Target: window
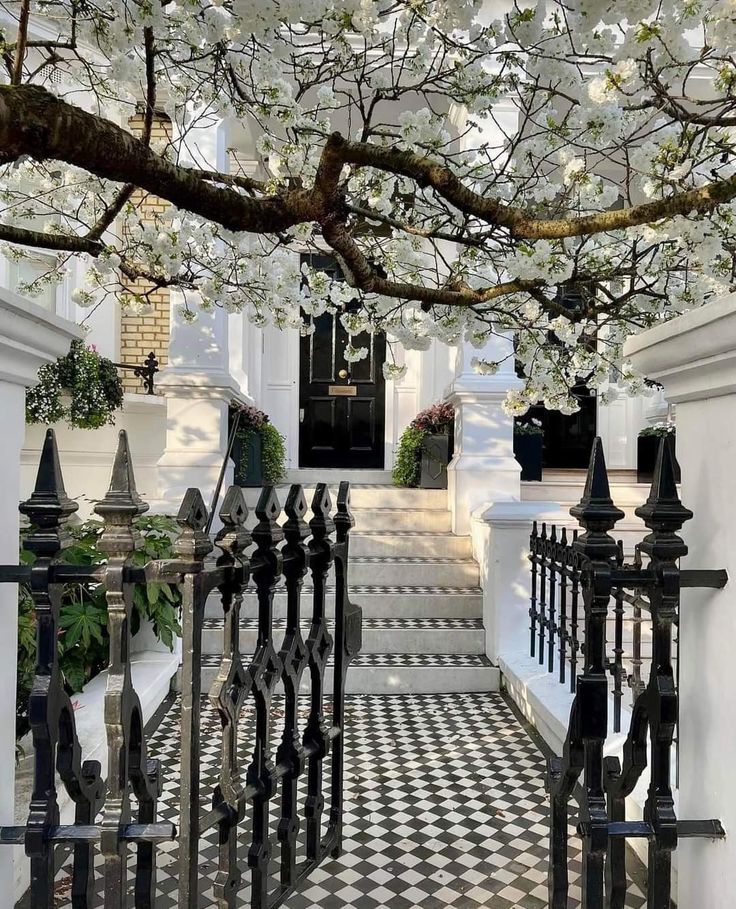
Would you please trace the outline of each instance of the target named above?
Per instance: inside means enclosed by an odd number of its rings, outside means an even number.
[[[56,257],[35,252],[31,257],[16,261],[8,260],[8,284],[10,289],[22,296],[26,296],[51,313],[56,313],[57,290],[58,286],[56,281],[43,283],[41,292],[32,296],[25,290],[25,286],[43,278],[48,272],[57,269]]]

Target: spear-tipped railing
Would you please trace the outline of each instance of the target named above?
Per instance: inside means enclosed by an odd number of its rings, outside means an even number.
[[[671,854],[682,836],[724,836],[719,820],[677,820],[669,775],[677,714],[677,691],[672,659],[672,629],[677,620],[681,587],[723,587],[727,581],[724,571],[682,570],[677,562],[688,550],[678,533],[692,513],[680,503],[676,485],[674,453],[670,439],[662,439],[649,500],[636,511],[650,531],[640,544],[634,563],[625,564],[621,547],[610,533],[623,515],[611,499],[601,440],[595,440],[583,497],[570,511],[583,528],[570,547],[577,559],[584,614],[584,638],[580,648],[584,665],[575,680],[575,693],[562,758],[550,758],[548,772],[551,818],[549,881],[549,909],[568,909],[568,838],[569,802],[582,775],[577,830],[583,842],[582,877],[582,909],[624,909],[626,895],[625,839],[642,836],[648,839],[647,909],[671,909]],[[653,635],[649,682],[634,703],[630,729],[625,743],[623,768],[617,758],[603,758],[608,733],[608,675],[612,665],[606,650],[606,629],[612,602],[614,615],[620,617],[623,600],[633,589],[638,606],[649,612]],[[550,545],[557,545],[557,535],[544,529],[537,536],[544,544],[532,558],[532,629],[545,628],[552,634],[556,626],[548,600],[537,587],[550,569],[545,559]],[[626,800],[647,766],[652,767],[643,821],[626,821]],[[618,632],[614,639],[614,669],[622,649]],[[567,570],[572,560],[566,554],[556,561]],[[649,560],[643,566],[641,553]]]
[[[286,523],[279,524],[281,508],[274,487],[264,488],[255,510],[258,521],[250,533],[245,527],[248,511],[241,488],[227,490],[219,515],[222,526],[213,543],[220,555],[213,559],[206,506],[198,489],[187,491],[176,519],[180,527],[172,558],[137,566],[134,557],[140,538],[135,519],[148,508],[137,493],[127,436],[121,432],[109,492],[94,508],[104,522],[100,545],[108,561],[94,567],[63,564],[63,554],[70,541],[67,524],[77,505],[66,496],[53,430],[47,432],[34,493],[19,508],[32,525],[23,545],[36,558],[31,566],[0,566],[0,582],[26,583],[33,599],[37,623],[37,665],[29,706],[34,749],[34,786],[26,825],[0,827],[0,844],[24,844],[31,866],[30,902],[34,909],[53,909],[55,874],[71,843],[72,906],[83,909],[96,904],[94,860],[102,869],[102,906],[124,909],[132,886],[136,909],[156,907],[156,847],[167,840],[177,842],[180,909],[205,907],[200,849],[204,836],[215,834],[219,854],[213,892],[219,909],[241,906],[248,876],[252,909],[275,909],[326,856],[340,853],[342,832],[346,673],[361,645],[361,610],[348,599],[349,486],[341,483],[334,521],[327,486],[317,486],[309,525],[303,488],[293,485],[286,500]],[[182,595],[181,766],[162,766],[148,754],[141,706],[131,673],[131,615],[135,585],[159,581],[177,585]],[[105,589],[110,644],[104,710],[109,759],[104,778],[99,762],[85,761],[75,727],[74,713],[59,662],[59,614],[64,583],[94,581]],[[199,771],[202,712],[202,629],[208,596],[220,603],[224,620],[223,654],[209,696],[221,726],[221,764],[218,778],[209,791]],[[240,608],[251,580],[258,601],[258,635],[254,653],[240,652]],[[175,776],[181,790],[178,826],[159,820],[157,800],[167,773]],[[304,576],[311,571],[314,587],[310,630],[306,642],[301,633],[301,598]],[[274,593],[284,579],[288,615],[282,640],[277,640],[273,616]],[[61,824],[57,776],[74,804],[74,822]],[[309,669],[308,719],[300,729],[300,688]],[[327,600],[334,596],[334,638],[327,621]],[[332,747],[328,787],[323,785],[324,759]],[[269,822],[273,811],[279,816],[275,837]],[[241,842],[248,843],[246,862],[237,853]],[[329,794],[329,821],[323,820],[326,790]],[[241,765],[239,759],[244,744],[251,757]],[[300,797],[299,781],[306,777],[306,797]],[[279,741],[272,743],[270,734],[281,725]],[[327,586],[334,562],[334,587]],[[278,863],[278,884],[270,879]]]

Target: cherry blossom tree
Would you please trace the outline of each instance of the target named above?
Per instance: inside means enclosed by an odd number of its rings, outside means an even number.
[[[526,383],[508,402],[510,412],[521,413],[536,400],[569,412],[577,406],[569,390],[579,379],[600,387],[614,376],[631,391],[643,384],[619,358],[624,337],[733,289],[736,233],[736,11],[731,0],[552,0],[501,2],[472,0],[22,0],[1,3],[3,83],[0,87],[0,237],[5,255],[21,257],[38,248],[55,254],[55,266],[27,292],[62,277],[71,255],[88,259],[87,284],[75,291],[76,302],[93,306],[104,292],[115,292],[126,305],[145,306],[145,293],[130,293],[131,280],[179,290],[187,313],[214,306],[246,311],[250,319],[309,330],[300,313],[315,314],[359,298],[342,316],[350,334],[379,329],[409,348],[426,348],[434,338],[483,346],[491,332],[513,332]],[[200,160],[195,136],[223,120],[243,124],[258,137],[258,170],[245,173],[234,156],[227,174]],[[345,280],[299,264],[299,252],[334,254]],[[138,202],[144,192],[171,202],[171,210],[152,221]],[[163,113],[171,119],[171,138],[162,145],[152,141],[154,119]],[[499,366],[478,357],[474,366],[486,374]],[[136,113],[143,126],[135,132],[129,123]]]

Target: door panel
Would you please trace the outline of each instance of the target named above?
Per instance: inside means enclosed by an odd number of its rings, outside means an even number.
[[[323,398],[313,397],[310,412],[312,423],[312,447],[326,452],[334,451],[336,438],[336,398]]]
[[[586,386],[579,385],[572,390],[580,405],[580,410],[573,415],[566,415],[556,411],[547,410],[541,405],[532,406],[521,422],[525,422],[532,418],[539,420],[544,428],[543,467],[554,469],[583,469],[587,468],[593,443],[597,430],[597,398]]]
[[[371,398],[347,398],[348,439],[350,450],[354,452],[371,452],[376,444],[375,431],[375,401]]]
[[[314,323],[314,332],[300,339],[300,467],[383,468],[384,462],[385,386],[382,369],[385,358],[385,337],[365,332],[352,338],[354,347],[366,347],[369,352],[366,359],[350,364],[345,360],[344,351],[350,340],[337,314],[326,313],[314,318],[303,313],[303,320]],[[310,264],[328,271],[335,269],[334,263],[322,256],[318,264],[314,256]]]

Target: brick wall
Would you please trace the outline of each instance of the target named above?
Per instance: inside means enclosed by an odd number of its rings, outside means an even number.
[[[151,290],[151,286],[146,282],[137,281],[126,285],[132,292],[142,294],[150,290],[147,299],[152,308],[148,314],[139,315],[124,307],[121,316],[120,353],[122,362],[141,364],[152,350],[159,361],[159,369],[167,363],[170,332],[170,292],[166,289]],[[130,201],[142,212],[143,218],[166,212],[170,206],[167,201],[137,190]],[[152,145],[164,144],[171,136],[171,122],[163,115],[156,115],[152,129]],[[123,379],[126,391],[140,393],[144,391],[141,381],[126,370]],[[143,125],[143,117],[139,115],[131,118],[129,125],[133,133],[141,133]]]

